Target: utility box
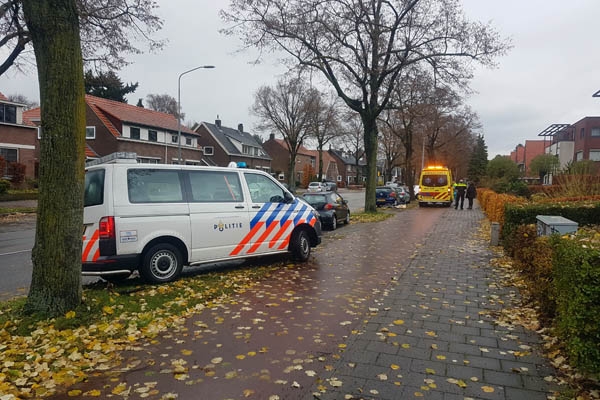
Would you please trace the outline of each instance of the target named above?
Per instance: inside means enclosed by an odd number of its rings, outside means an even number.
[[[557,233],[563,235],[563,234],[574,233],[578,230],[578,223],[565,218],[561,216],[553,216],[539,215],[536,216],[537,222],[537,236],[545,236]]]

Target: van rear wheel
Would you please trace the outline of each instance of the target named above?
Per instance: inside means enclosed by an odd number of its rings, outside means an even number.
[[[310,240],[306,231],[301,229],[293,233],[290,244],[290,248],[293,255],[296,260],[303,262],[308,260],[310,256],[311,249],[310,244]]]
[[[142,265],[139,272],[143,279],[151,283],[165,283],[175,280],[181,272],[183,267],[181,253],[177,247],[167,243],[162,243],[154,246],[147,251],[144,257]]]

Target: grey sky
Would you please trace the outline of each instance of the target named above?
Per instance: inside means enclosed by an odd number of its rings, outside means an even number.
[[[541,139],[536,135],[552,123],[573,123],[586,116],[600,115],[600,99],[590,96],[600,88],[600,53],[595,32],[597,17],[600,13],[600,0],[502,0],[463,0],[465,12],[470,18],[492,23],[502,36],[512,38],[514,48],[505,56],[499,59],[497,69],[478,69],[471,87],[477,92],[467,101],[479,115],[491,159],[497,154],[508,154],[518,144],[528,140]],[[256,53],[235,53],[240,44],[237,38],[223,36],[217,31],[223,27],[217,11],[229,3],[223,0],[159,0],[159,13],[166,23],[157,36],[170,41],[162,52],[131,57],[132,64],[118,73],[124,82],[139,82],[138,90],[127,97],[130,105],[152,93],[177,95],[177,77],[184,71],[205,64],[216,65],[215,69],[194,71],[183,76],[181,86],[181,105],[188,121],[214,121],[218,114],[225,126],[234,127],[240,122],[251,132],[255,121],[249,114],[256,88],[266,84],[272,85],[286,69],[271,58],[258,65],[251,65]],[[23,75],[12,72],[0,77],[0,90],[6,95],[20,93],[31,99],[39,99],[36,73]]]

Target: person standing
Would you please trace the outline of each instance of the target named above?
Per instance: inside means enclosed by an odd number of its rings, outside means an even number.
[[[455,205],[455,209],[459,209],[458,208],[460,202],[460,209],[462,210],[463,208],[465,196],[467,188],[467,186],[463,179],[461,179],[456,185],[456,194]]]
[[[473,182],[469,182],[468,186],[466,190],[466,197],[468,200],[468,209],[472,209],[473,207],[473,201],[475,197],[476,199],[476,190],[475,186]]]

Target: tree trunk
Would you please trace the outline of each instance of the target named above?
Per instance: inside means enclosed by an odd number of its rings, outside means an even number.
[[[376,123],[376,118],[370,118],[369,116],[361,115],[364,129],[364,135],[365,153],[367,161],[367,174],[365,196],[365,212],[369,213],[376,212],[376,197],[377,175],[377,169],[378,131]]]
[[[32,252],[33,270],[32,279],[26,307],[28,311],[59,315],[76,307],[81,302],[81,249],[82,243],[85,125],[85,109],[82,60],[76,0],[23,0],[24,15],[31,35],[37,64],[40,95],[42,130],[40,147],[39,192],[35,245]]]

